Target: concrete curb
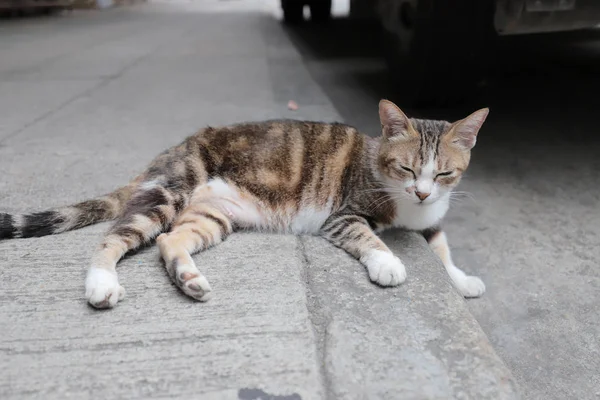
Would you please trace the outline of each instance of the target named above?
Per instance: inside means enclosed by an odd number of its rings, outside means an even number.
[[[414,234],[397,231],[384,236],[387,243],[407,264],[409,276],[407,282],[396,288],[380,288],[370,283],[363,267],[348,255],[319,238],[305,237],[300,239],[299,249],[305,260],[309,310],[314,327],[327,399],[495,399],[518,399],[516,383],[511,373],[495,352],[486,336],[468,310],[464,300],[453,288],[441,264],[429,250],[423,239]]]

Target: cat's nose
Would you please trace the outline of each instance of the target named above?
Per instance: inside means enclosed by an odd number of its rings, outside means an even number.
[[[417,191],[415,193],[420,200],[422,201],[429,197],[430,193],[425,193]]]

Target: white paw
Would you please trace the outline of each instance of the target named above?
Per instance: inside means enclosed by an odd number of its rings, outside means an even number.
[[[388,252],[379,250],[371,250],[366,255],[361,258],[361,262],[366,266],[371,280],[372,281],[382,286],[396,286],[404,282],[407,276],[405,267],[399,258]]]
[[[123,299],[125,295],[125,291],[123,287],[119,285],[117,274],[108,270],[101,268],[91,267],[88,271],[85,284],[86,292],[86,297],[89,303],[96,308],[113,308],[119,300]]]
[[[210,299],[212,290],[208,281],[199,271],[194,265],[185,264],[176,266],[175,280],[178,287],[187,295],[199,301],[206,301]]]
[[[484,282],[479,278],[475,276],[466,276],[455,282],[458,289],[463,296],[467,298],[480,297],[485,292],[486,288]]]

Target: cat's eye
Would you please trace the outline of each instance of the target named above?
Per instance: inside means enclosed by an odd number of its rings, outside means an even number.
[[[401,169],[412,174],[413,178],[416,179],[416,175],[414,171],[411,169],[407,167],[400,165],[399,164],[400,169]]]
[[[414,171],[411,169],[407,167],[400,165],[401,166],[399,167],[405,171],[412,173],[414,175],[415,175]]]
[[[440,177],[447,176],[451,175],[453,172],[454,171],[445,171],[447,172],[442,172],[437,174],[436,177],[436,178]]]

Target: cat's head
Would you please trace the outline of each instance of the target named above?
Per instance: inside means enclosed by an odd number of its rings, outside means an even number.
[[[382,129],[382,140],[378,158],[378,166],[385,185],[395,190],[397,196],[408,201],[423,204],[431,204],[452,190],[459,182],[470,161],[470,153],[476,142],[477,135],[489,112],[487,108],[476,111],[467,117],[453,123],[445,121],[410,119],[393,103],[383,99],[379,105],[379,112]]]

